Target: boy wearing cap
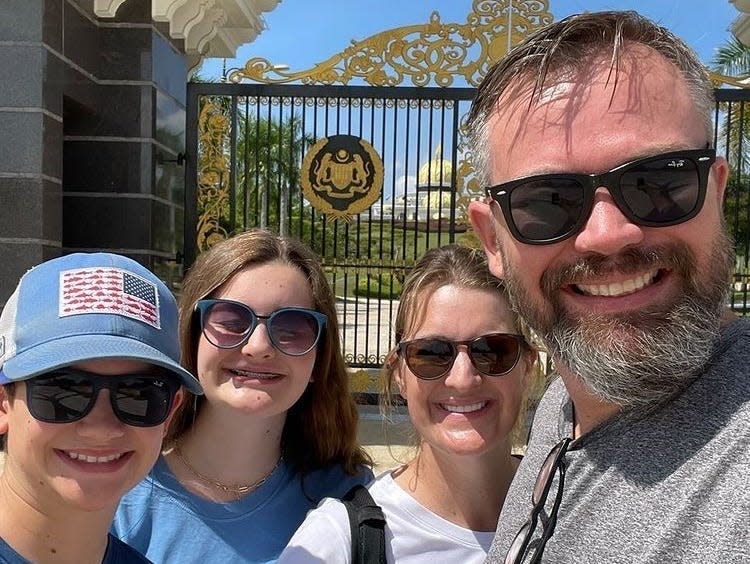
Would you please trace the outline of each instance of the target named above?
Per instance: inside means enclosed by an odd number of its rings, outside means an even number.
[[[73,254],[46,262],[25,273],[0,315],[0,435],[6,435],[4,467],[0,476],[0,562],[148,562],[144,557],[108,533],[120,497],[144,477],[157,458],[171,416],[182,399],[181,385],[201,394],[197,380],[179,365],[177,310],[173,296],[159,279],[138,263],[116,254]]]

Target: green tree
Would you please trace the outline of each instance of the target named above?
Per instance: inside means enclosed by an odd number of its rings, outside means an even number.
[[[300,195],[299,172],[305,152],[316,140],[314,136],[303,131],[301,118],[296,114],[291,114],[282,122],[239,112],[237,123],[237,154],[236,175],[237,179],[236,216],[237,225],[267,227],[284,233],[288,232],[294,217],[298,222],[304,206]]]
[[[714,69],[722,74],[740,79],[750,77],[750,48],[739,40],[736,36],[732,35],[732,37],[723,45],[718,48],[713,60],[712,65]]]
[[[720,108],[723,119],[719,129],[719,141],[727,144],[730,165],[734,171],[744,171],[746,165],[750,160],[750,105],[743,102],[723,102]],[[712,62],[712,69],[725,77],[732,77],[734,83],[739,83],[750,78],[750,47],[742,43],[735,35],[724,44],[719,47]]]
[[[719,144],[724,144],[730,167],[730,174],[725,201],[724,211],[728,226],[734,235],[737,251],[737,273],[747,275],[750,239],[750,176],[747,171],[750,160],[750,103],[738,102],[722,102],[720,106],[721,122],[718,129]],[[733,84],[742,84],[750,78],[750,47],[741,42],[735,35],[719,48],[712,62],[713,70],[732,79]]]

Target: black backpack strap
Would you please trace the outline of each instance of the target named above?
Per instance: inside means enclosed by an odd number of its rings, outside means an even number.
[[[352,564],[386,564],[385,547],[385,534],[384,530],[385,520],[381,507],[376,504],[368,490],[363,485],[357,485],[348,491],[342,499],[349,517],[352,543]]]

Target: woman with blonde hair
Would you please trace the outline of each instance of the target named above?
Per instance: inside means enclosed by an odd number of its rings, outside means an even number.
[[[115,533],[156,562],[274,562],[308,510],[325,497],[340,497],[354,485],[371,480],[370,459],[357,442],[357,412],[348,385],[349,379],[341,352],[334,297],[317,258],[301,242],[256,229],[235,236],[202,253],[184,280],[180,302],[180,330],[184,366],[198,376],[206,395],[191,397],[179,410],[165,444],[166,450],[148,477],[123,499],[115,519]]]
[[[385,516],[385,560],[390,563],[483,562],[492,540],[504,498],[519,461],[512,453],[513,431],[518,420],[524,420],[523,397],[530,375],[538,370],[538,356],[523,335],[516,315],[511,311],[502,282],[491,275],[482,251],[452,245],[427,251],[405,281],[395,324],[396,345],[386,360],[383,398],[387,402],[396,389],[403,398],[420,443],[413,458],[402,466],[379,476],[367,489]],[[280,563],[322,562],[347,564],[358,559],[352,553],[352,536],[346,508],[340,501],[330,499],[310,513],[281,556]]]

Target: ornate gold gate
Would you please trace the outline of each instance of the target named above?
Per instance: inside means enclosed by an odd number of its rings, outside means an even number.
[[[435,11],[427,23],[388,30],[358,42],[310,69],[288,72],[263,59],[253,59],[228,74],[228,84],[189,84],[187,147],[187,161],[185,255],[188,266],[198,253],[231,234],[257,225],[302,238],[320,255],[338,299],[345,356],[352,368],[379,368],[392,343],[392,322],[403,277],[426,248],[456,241],[472,242],[465,211],[469,200],[482,194],[475,180],[462,124],[475,88],[488,68],[522,37],[553,20],[545,1],[475,0],[465,23],[444,23]],[[716,130],[717,143],[736,168],[727,196],[727,219],[739,245],[733,305],[738,312],[748,311],[749,212],[744,160],[733,155],[730,139],[737,127],[743,140],[744,117]],[[317,162],[313,181],[328,172],[328,183],[347,193],[340,198],[353,198],[355,177],[366,176],[381,184],[371,206],[328,208],[308,195],[311,181],[299,172],[304,163]],[[717,119],[724,114],[743,116],[748,91],[717,89]],[[343,153],[317,158],[309,150],[329,146],[335,136]],[[373,389],[367,370],[358,372],[354,380],[354,390]],[[371,147],[357,154],[356,139]]]
[[[466,215],[467,203],[482,192],[475,181],[462,125],[476,86],[490,65],[524,35],[552,21],[546,1],[474,0],[465,23],[443,23],[438,12],[433,12],[428,22],[385,31],[353,44],[313,68],[288,72],[263,59],[251,59],[241,68],[230,71],[226,84],[189,84],[187,151],[197,159],[188,159],[186,199],[196,205],[186,207],[185,255],[188,266],[199,252],[234,232],[257,226],[300,237],[320,255],[339,302],[345,356],[351,367],[379,367],[392,343],[391,326],[403,277],[426,248],[471,238]],[[381,162],[379,194],[368,209],[347,208],[344,198],[351,198],[369,169]],[[339,209],[334,213],[310,196],[310,180],[333,186]],[[335,144],[339,151],[319,158],[308,154],[311,148]],[[301,177],[300,166],[315,161],[314,175]],[[353,139],[373,148],[374,156],[358,150]],[[369,383],[357,379],[354,386],[364,390]]]

